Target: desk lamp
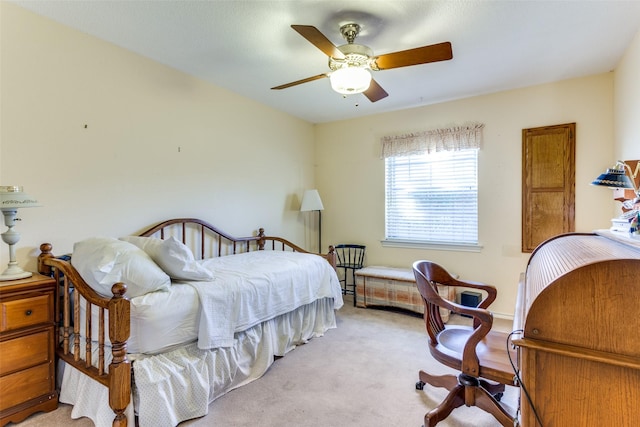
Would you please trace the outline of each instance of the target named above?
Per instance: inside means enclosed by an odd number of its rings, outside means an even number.
[[[637,207],[640,202],[640,191],[635,181],[640,169],[640,162],[637,162],[635,172],[631,170],[631,167],[623,161],[619,160],[612,168],[608,168],[605,172],[600,175],[591,183],[592,185],[605,186],[614,189],[632,189],[634,193],[634,199],[623,201],[623,214],[618,218],[612,219],[613,225],[611,228],[612,231],[629,231],[628,223],[638,215],[639,211]],[[627,169],[631,178],[626,173]]]

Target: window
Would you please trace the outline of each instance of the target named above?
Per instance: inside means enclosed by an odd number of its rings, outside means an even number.
[[[478,250],[478,184],[477,173],[479,138],[472,136],[483,128],[483,124],[472,128],[459,128],[426,132],[421,134],[383,139],[383,156],[385,160],[385,237],[384,246],[434,247],[440,249],[455,249]]]
[[[386,189],[386,240],[412,241],[430,243],[478,245],[477,162],[477,149],[459,151],[446,151],[435,153],[386,158],[385,163]]]

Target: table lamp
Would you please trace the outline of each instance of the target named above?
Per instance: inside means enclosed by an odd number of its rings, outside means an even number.
[[[19,186],[0,186],[0,209],[4,217],[4,222],[8,229],[7,231],[1,234],[3,242],[9,245],[9,261],[7,269],[0,275],[0,281],[5,281],[21,279],[31,277],[33,273],[25,271],[17,265],[15,247],[20,238],[20,234],[14,230],[15,222],[21,220],[16,217],[18,208],[37,207],[42,206],[34,198],[23,192],[23,188]]]

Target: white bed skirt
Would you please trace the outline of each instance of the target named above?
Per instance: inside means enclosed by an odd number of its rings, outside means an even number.
[[[160,355],[128,355],[133,362],[133,405],[129,405],[126,412],[129,426],[135,426],[134,409],[140,427],[172,427],[186,420],[206,415],[210,403],[227,392],[260,378],[274,361],[274,356],[283,356],[294,348],[314,337],[322,336],[327,330],[336,327],[336,322],[333,298],[325,298],[299,308],[291,312],[262,323],[235,335],[236,342],[233,347],[210,350],[198,350],[196,341]],[[115,416],[108,404],[108,389],[70,366],[64,370],[59,401],[73,405],[72,418],[88,417],[99,427],[110,427]]]

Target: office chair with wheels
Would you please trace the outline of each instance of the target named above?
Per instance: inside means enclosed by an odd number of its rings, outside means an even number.
[[[437,361],[460,372],[458,376],[452,375],[435,376],[420,370],[416,388],[422,390],[426,383],[436,387],[443,387],[450,391],[447,397],[437,407],[426,414],[424,419],[425,427],[432,427],[447,417],[454,409],[463,405],[476,406],[491,414],[504,426],[513,426],[515,418],[499,401],[507,385],[514,385],[514,372],[508,357],[510,352],[512,360],[516,360],[515,350],[507,348],[508,333],[492,331],[493,315],[486,309],[498,296],[495,287],[478,282],[456,280],[442,267],[430,261],[416,261],[413,265],[416,284],[425,304],[424,318],[429,340],[429,351]],[[481,301],[477,308],[460,305],[440,297],[437,289],[438,285],[478,289],[486,292],[487,296]],[[444,325],[440,313],[440,307],[450,310],[455,313],[473,317],[473,326]]]

